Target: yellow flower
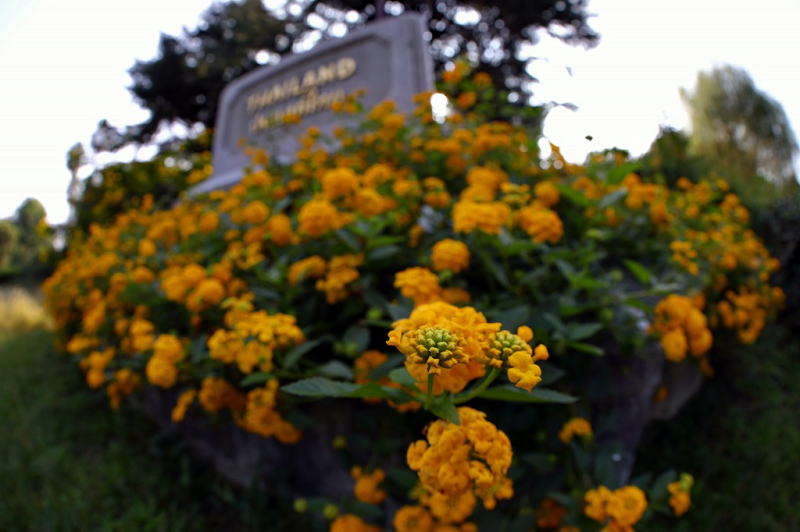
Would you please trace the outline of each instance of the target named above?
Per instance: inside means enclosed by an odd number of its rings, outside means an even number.
[[[195,399],[197,392],[192,388],[181,393],[175,406],[172,411],[171,416],[173,423],[177,423],[183,420],[188,409],[188,408]]]
[[[302,206],[298,215],[299,232],[314,237],[319,237],[331,230],[338,229],[344,225],[344,219],[333,204],[326,200],[312,200]]]
[[[625,526],[631,526],[637,523],[647,507],[647,501],[644,492],[639,488],[635,486],[625,486],[625,487],[615,490],[607,504],[607,513],[618,525]]]
[[[685,358],[687,349],[687,343],[685,335],[681,329],[674,329],[663,335],[660,341],[666,358],[673,362],[680,362]]]
[[[433,519],[427,510],[421,506],[407,506],[400,507],[395,514],[393,521],[393,525],[396,532],[431,532],[433,525]]]
[[[500,230],[508,221],[510,214],[510,208],[502,202],[479,203],[472,201],[466,201],[462,200],[455,204],[452,213],[453,227],[456,232],[463,233],[470,233],[477,229],[489,234],[499,234]]]
[[[431,254],[433,269],[437,271],[450,270],[457,273],[465,269],[469,266],[470,253],[468,247],[462,242],[451,239],[445,239],[438,242],[433,246]]]
[[[482,375],[481,363],[485,358],[489,348],[489,340],[500,327],[500,323],[488,323],[484,315],[469,307],[460,308],[443,302],[435,302],[416,307],[409,317],[394,323],[387,344],[395,346],[402,353],[406,355],[406,368],[418,381],[427,382],[427,372],[436,375],[434,393],[440,393],[443,386],[451,392],[459,391],[472,379]],[[426,368],[422,375],[418,372],[418,368]]]
[[[670,494],[669,501],[670,506],[672,507],[675,515],[679,517],[685,513],[691,507],[691,499],[690,494],[682,489],[679,482],[675,482],[668,484],[667,488]]]
[[[279,246],[285,246],[291,243],[294,237],[290,218],[286,214],[278,213],[269,218],[267,225],[267,230],[272,241],[274,243]]]
[[[358,187],[358,179],[356,175],[351,169],[340,167],[326,172],[322,177],[321,181],[324,195],[329,199],[336,199],[350,194]]]
[[[443,420],[434,421],[427,429],[427,440],[419,440],[411,444],[407,454],[408,464],[411,469],[417,471],[421,484],[427,491],[451,497],[456,497],[470,493],[481,499],[488,510],[494,508],[497,499],[507,499],[513,495],[511,481],[505,475],[511,463],[512,453],[510,442],[505,434],[485,419],[485,413],[466,407],[460,407],[458,411],[461,424],[457,425]]]
[[[528,235],[532,237],[533,241],[539,243],[548,242],[552,244],[559,242],[563,235],[563,224],[557,213],[549,209],[532,206],[521,209],[517,214],[517,223]]]
[[[534,190],[537,202],[543,207],[548,208],[558,203],[560,198],[560,193],[557,187],[550,181],[542,181],[535,185]]]
[[[173,362],[163,358],[152,356],[148,361],[145,369],[147,378],[150,383],[163,388],[169,388],[173,386],[177,380],[178,372]]]
[[[426,268],[418,267],[412,267],[395,274],[394,286],[400,289],[403,296],[412,300],[416,306],[439,300],[441,297],[441,290],[438,277],[432,272]]]
[[[292,264],[289,269],[288,276],[289,284],[293,286],[306,278],[318,278],[324,275],[327,265],[326,261],[318,255],[313,255]]]
[[[559,438],[563,443],[567,444],[576,436],[590,436],[593,434],[591,425],[585,418],[572,418],[564,425],[559,433]]]
[[[380,532],[381,528],[377,526],[368,524],[359,517],[351,514],[345,514],[337,517],[330,524],[329,532]]]
[[[385,473],[382,469],[377,468],[371,473],[365,473],[361,468],[356,466],[351,469],[351,474],[355,481],[354,492],[355,497],[360,501],[370,504],[381,504],[388,494],[377,486],[385,479]]]
[[[158,357],[173,363],[177,362],[182,359],[184,352],[184,346],[178,338],[172,335],[159,335],[153,346],[154,352],[153,356]]]

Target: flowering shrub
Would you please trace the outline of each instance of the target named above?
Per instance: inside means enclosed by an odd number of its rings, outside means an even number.
[[[501,523],[565,530],[627,530],[656,513],[681,515],[689,506],[690,481],[667,474],[620,480],[614,469],[615,443],[604,436],[611,421],[595,408],[615,371],[622,372],[652,344],[659,345],[667,364],[695,364],[708,375],[713,371],[708,355],[716,335],[732,329],[744,343],[754,340],[783,297],[768,281],[777,264],[747,225],[748,212],[722,181],[679,181],[675,188],[638,177],[635,164],[612,153],[594,155],[586,166],[570,165],[553,146],[551,156],[542,161],[534,135],[507,122],[486,122],[476,110],[488,88],[481,77],[465,81],[455,110],[442,122],[434,120],[427,93],[419,96],[417,110],[406,117],[389,101],[365,112],[357,127],[337,129],[330,138],[311,127],[303,135],[295,163],[273,164],[264,150],[252,149],[253,162],[240,184],[186,200],[166,210],[155,210],[151,199],[105,226],[93,224],[85,241],[72,247],[44,288],[64,349],[78,360],[90,387],[105,389],[113,408],[144,387],[176,391],[172,421],[180,424],[191,411],[229,419],[245,430],[292,445],[312,421],[301,413],[303,400],[338,397],[362,400],[377,417],[424,428],[421,440],[368,445],[369,464],[343,454],[355,481],[350,514],[325,506],[332,530],[376,530],[380,517],[400,531],[469,530]],[[409,470],[378,467],[405,453]],[[341,112],[363,112],[354,98],[338,106]],[[662,385],[655,399],[663,401],[670,391]],[[348,448],[350,437],[331,444]]]

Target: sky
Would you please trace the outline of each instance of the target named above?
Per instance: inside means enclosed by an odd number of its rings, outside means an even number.
[[[727,63],[747,69],[758,87],[782,104],[795,131],[800,133],[800,63],[796,60],[800,44],[800,2],[793,0],[589,0],[590,24],[600,35],[600,43],[592,49],[568,46],[545,34],[531,51],[537,58],[530,69],[540,79],[535,91],[538,102],[569,102],[578,106],[577,112],[558,106],[547,117],[544,133],[572,162],[582,162],[588,152],[618,146],[636,155],[645,152],[662,125],[688,129],[688,117],[679,97],[680,87],[692,89],[697,72]],[[155,57],[160,32],[176,34],[185,26],[193,27],[212,0],[1,0],[0,9],[0,218],[10,216],[27,197],[35,197],[45,205],[50,223],[64,223],[69,213],[66,192],[70,177],[66,167],[66,151],[78,141],[88,145],[98,122],[104,118],[117,126],[142,122],[148,115],[133,102],[126,87],[131,83],[127,71],[137,60]],[[116,156],[127,160],[137,154],[128,149]],[[107,157],[95,161],[98,165],[110,161]]]

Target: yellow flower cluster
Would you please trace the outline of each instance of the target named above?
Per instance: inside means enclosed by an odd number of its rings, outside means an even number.
[[[747,344],[753,343],[758,337],[765,324],[769,309],[775,307],[779,308],[783,305],[784,296],[782,291],[778,286],[770,293],[770,297],[765,297],[744,287],[738,293],[730,290],[725,293],[726,298],[718,303],[716,309],[721,319],[722,324],[727,328],[736,329],[740,341]]]
[[[433,509],[420,505],[407,505],[400,508],[395,514],[393,521],[393,527],[396,532],[477,532],[478,528],[474,523],[468,522],[457,523],[450,520],[439,520]],[[466,496],[446,499],[457,501],[453,503],[444,503],[452,515],[463,514],[466,507],[462,501]],[[474,506],[474,495],[472,501],[472,506],[469,506],[469,513]]]
[[[438,271],[449,270],[458,273],[468,268],[469,264],[470,255],[468,247],[462,242],[451,239],[445,239],[438,242],[432,247],[431,254],[431,259],[434,270]]]
[[[146,368],[146,373],[148,381],[153,384],[165,388],[171,388],[175,384],[178,374],[178,368],[174,365],[183,358],[185,350],[184,346],[180,339],[172,335],[160,335],[153,345],[153,354],[148,361]]]
[[[498,369],[507,368],[508,379],[519,387],[529,391],[541,381],[541,370],[535,361],[547,359],[549,355],[546,347],[541,344],[533,351],[528,343],[533,339],[533,333],[529,327],[520,327],[517,335],[500,330],[500,323],[488,323],[484,315],[471,307],[459,307],[443,302],[435,302],[416,307],[408,318],[395,322],[389,334],[388,345],[393,345],[406,356],[405,366],[422,391],[426,389],[429,374],[432,379],[432,392],[438,395],[445,391],[456,393],[464,389],[470,381],[484,375],[487,366]]]
[[[418,473],[423,488],[429,492],[454,497],[471,493],[482,500],[485,508],[493,509],[497,499],[508,499],[513,495],[512,482],[505,475],[511,463],[512,453],[510,442],[505,434],[485,419],[485,414],[468,407],[460,407],[458,411],[460,425],[441,420],[434,421],[426,430],[426,440],[419,440],[408,446],[407,461],[410,468]]]
[[[251,307],[247,304],[244,309],[234,308],[228,311],[225,320],[229,328],[216,330],[207,342],[210,357],[225,364],[235,363],[243,374],[250,374],[257,365],[261,371],[272,371],[274,351],[297,345],[305,341],[303,333],[297,326],[293,316],[279,313],[271,315],[264,311],[251,311]]]
[[[673,510],[675,515],[679,517],[685,513],[691,507],[691,499],[690,494],[694,481],[693,477],[687,473],[683,473],[678,481],[667,484],[667,490],[670,495],[669,499],[669,503]]]
[[[277,397],[279,386],[278,379],[270,379],[263,387],[252,390],[247,394],[245,408],[240,418],[237,418],[237,422],[242,428],[265,437],[274,437],[284,444],[295,444],[301,437],[300,431],[282,418],[276,409]]]
[[[370,473],[366,473],[361,467],[356,466],[351,469],[351,476],[355,479],[354,492],[355,497],[360,501],[370,504],[379,504],[386,499],[387,493],[383,490],[379,488],[379,484],[385,479],[386,475],[382,468],[377,468]]]
[[[622,532],[633,530],[633,526],[639,521],[647,507],[647,500],[643,491],[635,486],[628,486],[612,491],[604,486],[599,486],[598,488],[590,490],[584,496],[585,503],[584,514],[590,518],[609,527],[609,530]]]
[[[591,437],[593,433],[591,425],[587,419],[576,417],[567,421],[560,431],[558,437],[563,443],[568,444],[575,436],[584,437]]]
[[[703,357],[710,349],[714,338],[708,327],[707,320],[702,311],[695,306],[691,299],[683,296],[673,294],[660,301],[656,306],[655,311],[656,316],[653,327],[660,335],[660,341],[666,358],[673,362],[681,362],[689,352],[696,357]]]
[[[369,524],[359,517],[352,514],[345,514],[337,517],[332,521],[329,528],[329,532],[381,532],[381,528],[378,526]]]

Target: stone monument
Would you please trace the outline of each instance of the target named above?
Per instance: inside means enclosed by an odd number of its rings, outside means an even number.
[[[232,186],[242,178],[242,170],[249,163],[242,146],[249,145],[264,147],[274,161],[285,162],[291,161],[298,146],[296,138],[302,130],[284,122],[286,115],[296,115],[303,119],[303,129],[313,125],[327,133],[342,122],[342,118],[331,111],[332,104],[359,90],[364,90],[363,103],[368,107],[387,99],[393,100],[401,111],[412,110],[412,95],[434,88],[433,70],[424,35],[426,28],[424,16],[409,13],[398,17],[386,18],[353,31],[342,38],[321,43],[310,51],[283,58],[279,64],[254,70],[226,86],[220,97],[213,149],[213,175],[193,189],[192,194]]]

